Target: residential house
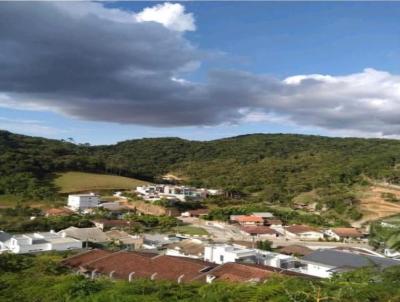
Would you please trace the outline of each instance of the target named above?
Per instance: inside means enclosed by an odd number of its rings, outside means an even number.
[[[252,216],[261,217],[264,221],[264,225],[266,225],[266,220],[270,219],[274,219],[272,218],[274,217],[272,213],[268,212],[254,212],[250,215]]]
[[[152,280],[165,280],[174,281],[178,283],[194,281],[211,269],[215,267],[215,264],[196,259],[192,259],[183,257],[177,257],[139,252],[121,251],[108,254],[99,253],[96,250],[71,257],[62,262],[64,265],[74,269],[80,273],[95,278],[98,276],[106,276],[110,278],[120,279],[130,281],[135,278],[146,278]]]
[[[220,264],[231,262],[243,261],[248,260],[251,258],[255,258],[257,253],[254,249],[245,249],[240,247],[224,244],[212,244],[214,245],[209,245],[205,247],[204,252],[204,260],[215,263]]]
[[[243,226],[245,227],[241,227],[241,232],[246,235],[252,236],[256,238],[261,240],[266,239],[272,239],[278,237],[279,237],[280,234],[275,230],[269,227],[265,226]]]
[[[8,250],[7,244],[8,242],[12,237],[12,235],[6,232],[2,231],[0,231],[0,255],[3,252]]]
[[[144,239],[143,248],[148,249],[164,249],[170,244],[175,243],[180,241],[181,239],[177,237],[172,235],[158,234],[154,234],[148,233],[150,234],[144,234]]]
[[[305,256],[310,254],[314,251],[313,250],[305,246],[299,245],[289,245],[287,246],[281,247],[278,251],[283,254],[294,256]]]
[[[140,186],[136,187],[136,193],[141,197],[146,200],[150,201],[162,199],[177,200],[184,202],[188,199],[197,200],[201,200],[207,196],[207,190],[194,188],[185,186],[171,185],[165,185],[160,184],[156,185],[148,185]]]
[[[268,218],[264,220],[264,224],[267,226],[271,227],[272,228],[281,228],[283,225],[282,221],[280,219],[274,218]]]
[[[250,215],[240,215],[233,217],[233,221],[243,226],[252,226],[263,225],[264,223],[264,221],[262,217]]]
[[[84,211],[89,209],[96,208],[99,204],[100,200],[100,196],[93,193],[89,193],[91,194],[73,194],[68,196],[68,207],[72,210],[77,212]]]
[[[357,254],[349,252],[334,250],[336,249],[320,249],[302,258],[303,263],[307,264],[306,270],[309,274],[318,272],[315,268],[319,266],[319,271],[322,271],[321,266],[330,267],[332,268],[326,271],[325,276],[330,277],[334,273],[349,271],[363,267],[374,266],[382,269],[393,266],[400,266],[400,260],[398,260],[382,257],[364,254]]]
[[[110,242],[111,241],[109,237],[100,229],[96,227],[82,228],[72,227],[70,227],[61,231],[58,233],[65,237],[68,237],[77,239],[83,242],[89,242],[97,244],[105,244]]]
[[[111,240],[131,249],[137,250],[142,248],[143,246],[144,240],[143,236],[139,235],[131,235],[124,231],[116,230],[106,231],[105,233],[109,238]]]
[[[195,239],[186,239],[179,242],[172,243],[167,245],[166,248],[166,255],[184,257],[192,258],[197,259],[203,259],[204,255],[204,250],[205,246],[204,244],[201,240]]]
[[[284,233],[287,238],[301,240],[322,240],[324,237],[323,233],[318,229],[316,228],[305,225],[293,225],[289,226],[284,229]]]
[[[303,277],[309,277],[303,274],[286,270],[279,269],[268,266],[247,264],[241,263],[225,263],[214,268],[209,271],[205,275],[205,282],[210,283],[216,281],[248,283],[255,283],[262,282],[274,276],[279,275],[285,275]],[[200,277],[204,279],[204,276]]]
[[[339,241],[344,241],[361,240],[361,239],[363,235],[358,229],[354,228],[349,228],[341,227],[339,228],[333,228],[325,231],[325,234],[330,238]]]
[[[123,214],[130,211],[130,208],[126,205],[123,204],[119,202],[106,202],[99,204],[99,206],[98,207],[106,210],[116,215],[120,218],[122,218]]]
[[[41,252],[46,251],[64,251],[69,250],[78,249],[82,248],[82,242],[79,240],[63,236],[54,232],[42,232],[40,233],[34,233],[14,235],[1,245],[4,247],[4,248],[12,253],[18,254],[27,253]]]

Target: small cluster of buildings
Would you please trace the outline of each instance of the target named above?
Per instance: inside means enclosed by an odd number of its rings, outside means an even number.
[[[114,213],[119,214],[129,211],[130,207],[118,201],[112,202],[101,202],[101,196],[94,193],[87,194],[72,194],[68,195],[67,207],[61,208],[56,208],[50,209],[46,211],[46,216],[65,216],[70,215],[74,213],[82,213],[87,214],[93,212],[94,209],[104,209]]]
[[[64,261],[65,265],[80,273],[92,278],[103,276],[131,281],[134,278],[148,278],[152,280],[169,280],[179,282],[197,281],[211,283],[217,280],[236,282],[257,282],[265,280],[277,274],[296,276],[304,278],[329,278],[336,274],[371,265],[382,268],[400,265],[400,260],[391,259],[370,250],[359,248],[319,248],[311,249],[301,245],[286,246],[273,251],[261,250],[243,243],[211,243],[206,240],[173,236],[162,234],[150,234],[132,235],[121,229],[107,230],[104,226],[87,228],[70,227],[58,232],[48,232],[12,235],[0,231],[0,251],[19,254],[49,251],[63,251],[93,247],[97,248],[82,252]],[[301,226],[290,226],[285,230],[292,234],[303,234],[308,240],[315,231]],[[331,236],[348,236],[351,232],[341,228],[328,230]],[[251,233],[258,228],[273,228],[260,224],[246,225],[242,227]],[[109,250],[112,245],[117,245],[119,251],[115,252]],[[264,217],[268,222],[274,217]],[[352,230],[352,235],[359,236]]]
[[[219,280],[234,282],[260,282],[278,274],[307,278],[329,278],[338,273],[346,272],[363,267],[372,266],[384,269],[388,267],[400,265],[400,261],[383,257],[382,255],[363,249],[352,249],[344,250],[339,248],[308,250],[305,256],[266,251],[248,248],[237,244],[206,244],[187,239],[179,242],[168,243],[164,247],[163,252],[152,250],[131,251],[123,250],[116,252],[96,249],[84,252],[67,259],[62,263],[77,272],[92,278],[103,276],[130,281],[135,278],[146,278],[152,280],[170,280],[178,283],[196,281],[210,283]]]
[[[120,247],[132,249],[140,249],[143,247],[144,239],[142,235],[132,235],[122,230],[111,230],[104,232],[100,228],[94,227],[82,228],[71,227],[57,232],[52,231],[48,232],[39,232],[13,235],[0,230],[0,254],[6,252],[17,254],[36,253],[50,251],[65,251],[86,248],[89,246],[104,246],[113,243]]]
[[[282,269],[278,270],[272,267],[263,266],[241,263],[226,263],[221,265],[203,260],[142,252],[128,251],[111,252],[102,250],[91,250],[67,259],[62,263],[66,266],[73,269],[78,273],[94,279],[99,276],[104,276],[114,279],[122,279],[130,282],[136,278],[144,278],[152,280],[167,280],[179,283],[196,281],[206,283],[211,283],[215,281],[246,282],[261,282],[277,274],[294,276],[307,277],[300,273],[293,272]]]
[[[361,231],[355,228],[347,227],[332,228],[325,230],[306,225],[294,225],[284,226],[281,220],[276,218],[269,212],[261,213],[256,212],[249,215],[230,215],[230,222],[239,225],[240,229],[243,234],[253,236],[257,239],[271,239],[275,237],[283,237],[289,240],[310,241],[316,241],[328,239],[329,240],[347,242],[362,240],[366,236]]]
[[[6,252],[10,252],[15,254],[32,253],[47,251],[64,251],[69,250],[78,249],[82,248],[82,241],[51,231],[49,232],[40,232],[23,234],[13,235],[0,231],[0,253]]]
[[[147,201],[154,201],[163,199],[184,202],[188,200],[201,200],[211,195],[218,195],[222,193],[220,190],[213,189],[197,188],[190,187],[186,186],[175,185],[155,184],[153,185],[145,185],[136,187],[135,191],[138,195],[140,197]]]

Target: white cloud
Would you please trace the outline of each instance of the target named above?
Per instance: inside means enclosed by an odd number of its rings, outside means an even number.
[[[189,31],[193,31],[196,29],[194,17],[193,17],[192,13],[186,13],[184,6],[178,3],[170,3],[168,2],[145,8],[138,13],[114,8],[110,8],[104,7],[101,3],[91,2],[53,2],[53,4],[65,13],[67,13],[72,17],[77,19],[89,16],[95,16],[98,18],[110,21],[122,23],[127,23],[156,22],[171,30],[180,32]]]
[[[168,3],[161,4],[148,8],[146,8],[141,12],[136,15],[136,20],[139,22],[145,22],[150,21],[157,22],[162,24],[166,27],[173,30],[178,31],[194,31],[196,28],[194,18],[191,13],[185,13],[185,7],[179,3],[174,4],[166,2]]]
[[[272,122],[284,125],[291,122],[295,125],[339,133],[352,133],[381,136],[400,136],[400,75],[368,68],[360,72],[345,75],[313,74],[294,75],[283,79],[242,71],[222,70],[210,72],[203,82],[196,82],[187,74],[196,69],[203,58],[202,51],[191,45],[184,35],[178,34],[175,30],[191,30],[195,28],[193,17],[179,4],[160,4],[136,14],[108,8],[98,3],[78,2],[70,5],[50,2],[30,3],[2,2],[0,12],[0,40],[8,41],[0,49],[0,107],[39,110],[51,110],[84,120],[166,127],[197,126],[212,126],[222,124],[259,123]],[[157,22],[137,22],[136,15],[142,20],[153,20]]]

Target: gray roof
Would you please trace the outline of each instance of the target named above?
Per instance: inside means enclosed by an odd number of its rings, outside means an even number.
[[[102,243],[109,242],[110,240],[106,234],[101,230],[95,227],[87,228],[68,227],[70,228],[68,228],[63,230],[58,233],[60,234],[65,233],[67,237],[71,237],[82,241],[88,241],[98,243]]]
[[[0,242],[4,242],[9,240],[12,236],[12,235],[6,232],[2,231],[0,231]]]
[[[382,268],[393,266],[400,265],[400,261],[383,257],[374,256],[368,255],[354,254],[354,253],[338,251],[333,249],[321,249],[301,258],[304,260],[324,264],[329,266],[338,267],[357,268],[369,266],[378,266]]]

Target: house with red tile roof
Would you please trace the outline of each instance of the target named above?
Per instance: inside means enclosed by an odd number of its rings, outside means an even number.
[[[237,215],[239,216],[234,216],[233,221],[238,223],[243,226],[251,226],[262,225],[264,224],[264,220],[262,217],[251,215]]]
[[[281,275],[304,277],[311,278],[303,274],[291,271],[276,268],[268,266],[251,264],[239,263],[232,262],[220,265],[212,269],[199,278],[208,283],[211,283],[215,281],[234,282],[234,283],[238,282],[242,283],[246,282],[251,283],[255,283],[262,282],[274,276]]]
[[[216,266],[214,264],[200,260],[180,257],[176,257],[149,253],[132,252],[123,250],[124,251],[115,252],[108,255],[93,255],[94,260],[87,254],[83,254],[82,257],[78,255],[64,261],[65,265],[84,273],[93,278],[102,275],[112,278],[128,280],[129,282],[133,278],[147,278],[153,280],[166,280],[178,282],[189,282]],[[85,258],[90,258],[87,262]],[[84,260],[80,259],[84,257]]]
[[[269,227],[265,226],[244,226],[242,227],[241,228],[241,232],[246,235],[253,236],[259,239],[263,239],[274,238],[279,237],[280,234],[275,230]]]

